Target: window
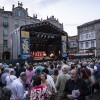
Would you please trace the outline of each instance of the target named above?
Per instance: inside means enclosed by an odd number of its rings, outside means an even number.
[[[3,23],[8,23],[8,18],[6,17],[3,18]]]
[[[88,39],[88,34],[86,34],[86,39]]]
[[[94,41],[91,41],[91,47],[94,47]]]
[[[6,29],[3,29],[3,34],[4,36],[8,35],[8,29],[4,28]]]
[[[3,44],[4,46],[8,46],[8,40],[3,40]]]
[[[83,40],[84,36],[83,38],[83,35],[80,35],[80,40]]]
[[[4,27],[8,27],[9,23],[8,25],[8,19],[9,18],[5,17],[3,19],[3,25]]]
[[[16,19],[15,18],[14,25],[15,23],[15,28],[19,27],[19,21]]]
[[[19,10],[17,9],[15,13],[16,16],[20,17],[24,17],[25,16],[25,12],[21,10]]]
[[[19,23],[18,19],[15,19],[15,23],[14,21],[15,25],[19,25]]]
[[[90,30],[94,29],[93,28],[93,26],[90,26]]]
[[[86,48],[89,47],[89,44],[90,43],[86,42]]]
[[[88,29],[86,26],[85,30],[87,31]]]
[[[83,48],[83,43],[80,43],[80,47]]]

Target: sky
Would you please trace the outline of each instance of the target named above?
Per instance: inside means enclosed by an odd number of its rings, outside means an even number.
[[[38,19],[45,19],[48,17],[46,16],[51,17],[52,15],[56,16],[54,17],[60,20],[58,21],[61,23],[63,23],[64,29],[64,31],[66,31],[70,37],[71,36],[77,35],[77,26],[79,26],[85,23],[95,20],[100,19],[100,0],[19,0],[20,4],[22,1],[24,9],[28,8],[28,12],[29,16],[33,16],[33,14],[37,14]],[[0,7],[2,8],[4,6],[5,11],[12,11],[12,5],[14,4],[16,8],[18,5],[18,0],[0,0]]]

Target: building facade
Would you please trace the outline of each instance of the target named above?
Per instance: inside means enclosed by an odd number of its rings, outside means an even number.
[[[28,11],[27,7],[26,9],[23,8],[23,4],[18,2],[18,6],[16,8],[15,5],[12,5],[12,11],[5,11],[4,7],[2,8],[0,8],[0,59],[12,59],[12,38],[11,34],[14,30],[23,25],[32,24],[34,24],[39,23],[43,20],[37,19],[37,15],[33,14],[33,17],[32,17],[28,15]],[[62,28],[63,30],[63,25],[61,24],[57,21],[57,26],[58,24],[59,28]],[[52,23],[55,21],[51,19],[51,23]],[[50,18],[52,17],[48,18],[50,22]]]
[[[78,36],[77,35],[75,36],[70,36],[68,37],[68,41],[69,47],[68,45],[69,49],[69,53],[75,53],[73,54],[77,53],[78,49]]]
[[[47,19],[43,21],[46,21],[54,25],[60,29],[63,30],[63,22],[62,24],[58,22],[60,21],[57,19],[53,16],[52,15],[49,19],[47,15]]]
[[[94,21],[86,23],[80,26],[78,26],[77,30],[78,28],[78,38],[79,42],[77,43],[79,43],[78,47],[79,53],[91,53],[96,56],[100,56],[100,20],[94,20]]]

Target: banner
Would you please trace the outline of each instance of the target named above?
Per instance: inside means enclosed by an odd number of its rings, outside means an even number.
[[[22,59],[28,59],[26,58],[30,57],[30,39],[29,32],[23,31],[21,31],[21,51]]]
[[[66,36],[62,36],[62,57],[67,57],[67,40]]]

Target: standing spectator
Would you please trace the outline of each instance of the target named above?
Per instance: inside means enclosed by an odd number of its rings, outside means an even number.
[[[18,77],[19,77],[21,72],[25,72],[24,63],[21,63],[21,66],[19,66],[19,63],[17,63],[15,69],[17,78]]]
[[[12,82],[11,87],[12,93],[12,97],[16,98],[14,99],[18,98],[18,100],[26,100],[26,97],[29,95],[26,93],[25,84],[26,80],[27,76],[26,78],[26,73],[24,72],[23,71],[20,75],[20,77]]]
[[[91,73],[90,69],[87,68],[87,62],[83,62],[82,65],[82,67],[80,71],[81,78],[86,82],[87,82],[88,85],[89,83],[88,79],[91,75]]]
[[[16,63],[16,67],[15,65],[14,69],[16,73],[17,79],[19,76],[19,67],[20,69],[19,63]]]
[[[7,87],[3,87],[1,96],[1,100],[12,100],[10,99],[11,97],[11,93],[12,95],[10,88],[6,86]]]
[[[3,87],[6,86],[6,77],[9,76],[9,69],[7,68],[5,68],[3,74],[1,76],[2,85]]]
[[[47,77],[46,73],[41,73],[41,85],[43,85],[47,86],[47,87],[50,93],[51,91],[52,93],[52,88],[51,84],[48,83],[46,79],[47,79]]]
[[[49,69],[49,75],[53,75],[54,69],[54,65],[52,64],[51,63],[49,67],[51,67],[47,69]]]
[[[55,92],[56,92],[56,89],[53,79],[49,74],[49,70],[46,68],[44,68],[42,72],[46,73],[47,75],[47,81],[52,87]]]
[[[45,85],[41,85],[41,78],[38,76],[36,76],[33,81],[33,86],[31,90],[30,99],[31,100],[48,100],[49,93],[47,87]]]
[[[11,83],[16,79],[18,78],[15,76],[15,71],[12,69],[11,69],[8,76],[6,78],[6,86],[11,86]]]
[[[70,75],[67,74],[68,71],[66,67],[64,67],[66,66],[62,67],[62,74],[58,75],[56,83],[56,87],[58,92],[58,100],[62,100],[63,96],[64,86],[65,88],[66,81],[70,79]]]
[[[56,83],[59,72],[58,69],[54,69],[54,71],[53,75],[50,76],[53,78],[54,83]]]
[[[100,61],[97,61],[95,65],[94,66],[94,70],[95,72],[94,73],[96,77],[97,82],[99,85],[99,89],[100,87]]]
[[[27,70],[26,68],[26,74],[27,78],[26,83],[27,87],[29,88],[31,84],[32,77],[34,74],[33,66],[31,65],[30,64]]]
[[[88,87],[86,83],[86,82],[79,78],[78,77],[77,71],[78,70],[74,69],[72,70],[71,71],[71,79],[67,81],[65,86],[64,93],[66,98],[67,95],[68,100],[86,100],[85,97],[88,93]]]

